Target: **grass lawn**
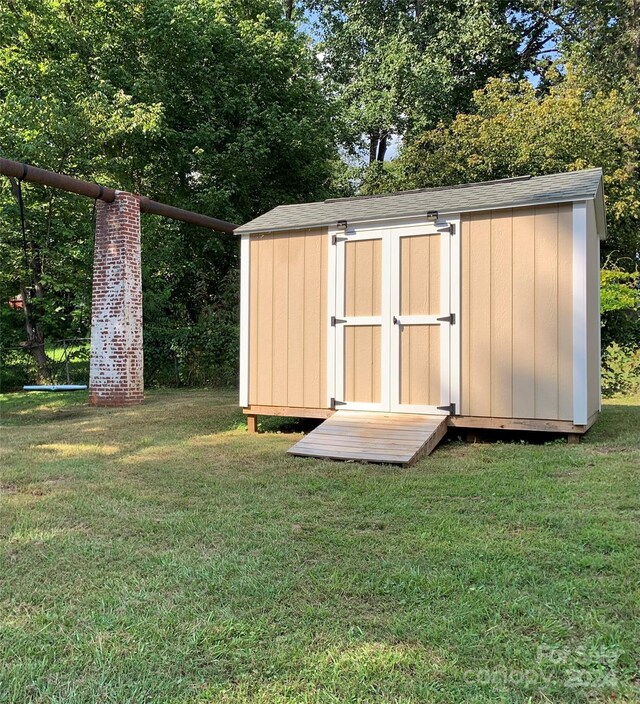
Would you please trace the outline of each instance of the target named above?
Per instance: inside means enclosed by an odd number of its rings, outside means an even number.
[[[150,392],[144,406],[132,409],[88,409],[85,394],[15,394],[2,397],[0,467],[0,702],[212,702],[226,704],[233,702],[640,702],[640,547],[640,398],[614,400],[580,445],[447,442],[411,469],[299,459],[284,454],[300,432],[279,432],[278,420],[265,421],[266,434],[248,435],[231,391]]]

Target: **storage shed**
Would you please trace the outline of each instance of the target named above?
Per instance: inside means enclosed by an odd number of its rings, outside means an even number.
[[[602,171],[593,169],[560,174],[415,190],[384,196],[332,199],[323,202],[280,206],[235,230],[241,237],[241,321],[240,402],[253,430],[258,415],[280,415],[329,419],[289,450],[295,454],[407,463],[434,447],[449,427],[557,431],[576,438],[595,422],[600,406],[599,242],[606,234]]]

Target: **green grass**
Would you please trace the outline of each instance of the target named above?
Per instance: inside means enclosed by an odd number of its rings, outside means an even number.
[[[89,342],[82,342],[75,344],[69,344],[66,349],[62,346],[50,346],[46,348],[46,353],[50,361],[51,373],[56,383],[63,384],[67,383],[66,374],[66,361],[68,358],[69,383],[84,384],[88,383],[89,367]]]
[[[558,441],[545,444],[448,442],[411,469],[297,459],[284,454],[300,433],[278,432],[278,420],[264,422],[269,433],[247,435],[233,392],[152,392],[143,406],[132,409],[88,409],[85,394],[19,394],[2,396],[2,442],[0,452],[0,702],[216,702],[390,702],[639,702],[638,662],[639,625],[640,399],[619,399],[607,405],[601,419],[578,447]]]
[[[58,362],[64,362],[67,355],[71,358],[78,355],[82,355],[88,359],[90,351],[90,346],[88,341],[81,342],[76,342],[73,344],[68,344],[67,348],[60,344],[48,346],[46,348],[46,354],[51,359]]]

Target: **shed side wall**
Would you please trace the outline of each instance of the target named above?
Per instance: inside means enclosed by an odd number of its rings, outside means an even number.
[[[507,418],[572,419],[572,204],[560,204],[468,214],[462,218],[461,346],[461,413],[465,415]]]
[[[326,228],[310,230],[300,230],[251,236],[250,247],[249,366],[249,404],[309,408],[327,408],[326,390],[327,344],[326,340],[328,235]]]

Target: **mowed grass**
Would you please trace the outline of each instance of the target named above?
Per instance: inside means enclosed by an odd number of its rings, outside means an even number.
[[[84,394],[18,394],[2,396],[0,527],[0,702],[235,702],[639,702],[640,559],[639,546],[640,398],[608,402],[599,422],[578,447],[559,441],[544,444],[447,442],[411,469],[292,458],[284,452],[300,435],[273,419],[265,421],[265,434],[247,435],[234,393],[223,391],[151,392],[143,406],[130,409],[89,409]]]

